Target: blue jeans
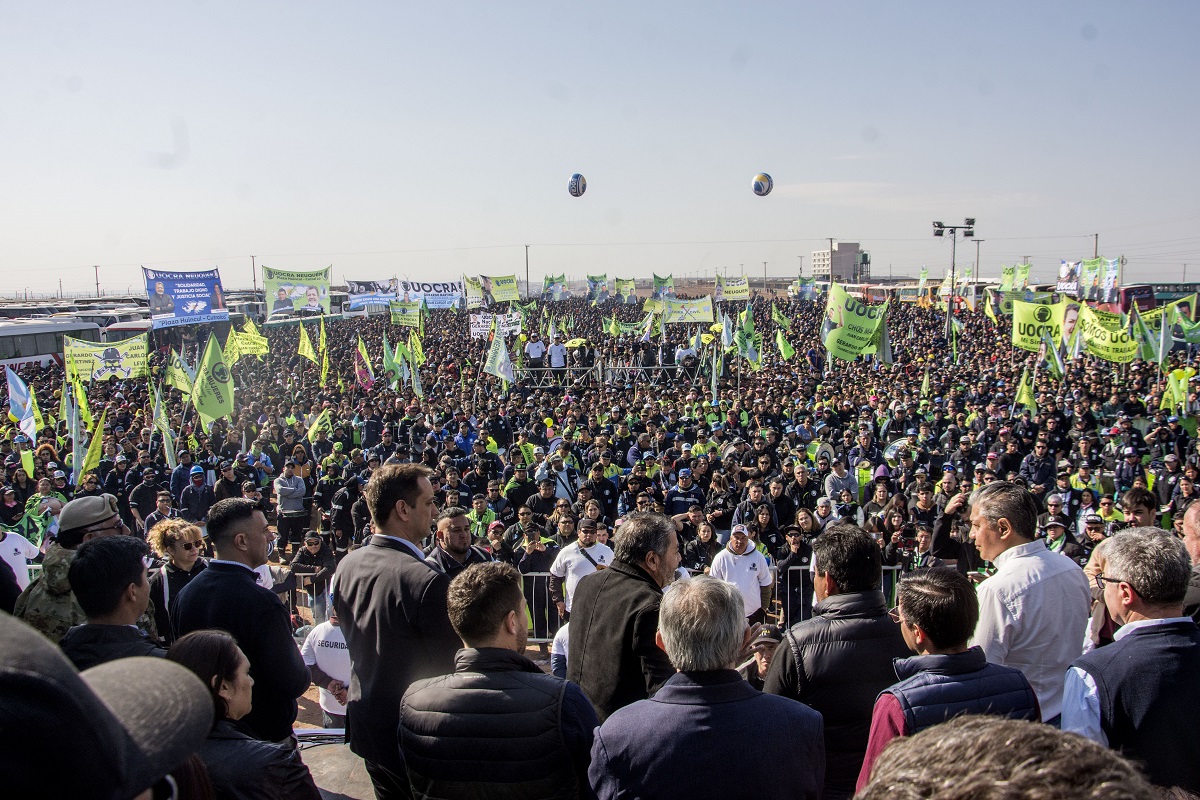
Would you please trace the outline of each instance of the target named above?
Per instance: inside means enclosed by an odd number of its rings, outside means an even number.
[[[328,620],[328,594],[324,591],[320,592],[309,592],[310,606],[313,617],[313,624],[318,625]]]

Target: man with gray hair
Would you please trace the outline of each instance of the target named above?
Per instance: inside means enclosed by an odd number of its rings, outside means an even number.
[[[617,709],[652,695],[673,674],[670,662],[656,643],[659,609],[664,587],[670,583],[680,562],[677,536],[671,520],[665,516],[642,511],[627,515],[618,530],[611,567],[583,577],[576,586],[569,635],[568,679],[579,684],[592,702],[602,722]]]
[[[1200,719],[1194,711],[1200,706],[1200,629],[1182,610],[1192,570],[1189,556],[1181,540],[1156,528],[1144,527],[1125,531],[1106,541],[1104,571],[1094,578],[1111,618],[1122,626],[1115,632],[1113,643],[1077,658],[1065,677],[1062,729],[1075,732],[1122,752],[1127,757],[1142,764],[1150,782],[1200,793],[1200,764],[1194,756],[1200,749]]]
[[[1087,579],[1079,565],[1066,556],[1048,550],[1044,541],[1036,538],[1037,502],[1026,487],[1005,481],[994,481],[975,491],[970,504],[971,536],[982,558],[993,563],[997,570],[977,588],[980,613],[971,645],[981,646],[989,662],[1019,669],[1034,688],[1044,722],[1057,726],[1062,712],[1063,675],[1082,649],[1076,632],[1085,630],[1090,613],[1091,597]]]
[[[677,671],[651,699],[642,700],[615,711],[596,732],[588,776],[591,787],[600,800],[619,797],[752,797],[756,800],[821,797],[825,762],[822,715],[800,702],[755,691],[734,668],[751,639],[741,592],[732,584],[705,575],[677,584],[662,599],[655,639]],[[745,762],[746,758],[771,752],[770,769]],[[722,758],[697,758],[697,754],[727,753],[733,742],[732,763]]]

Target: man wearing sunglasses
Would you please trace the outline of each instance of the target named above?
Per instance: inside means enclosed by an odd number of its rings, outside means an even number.
[[[77,548],[85,542],[98,537],[131,534],[120,514],[117,498],[110,494],[75,499],[64,506],[59,517],[59,529],[55,542],[48,547],[44,560],[42,575],[30,584],[17,599],[14,616],[23,620],[56,643],[60,641],[71,627],[84,623],[86,618],[71,590],[68,572]]]

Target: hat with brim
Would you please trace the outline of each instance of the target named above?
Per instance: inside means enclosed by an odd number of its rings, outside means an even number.
[[[109,493],[100,495],[77,498],[65,504],[59,516],[59,536],[110,520],[120,514],[117,498]]]
[[[0,767],[8,797],[83,797],[122,800],[136,796],[151,787],[200,748],[213,724],[213,703],[209,691],[191,671],[166,659],[145,657],[118,659],[79,673],[53,644],[29,626],[7,615],[0,615],[0,687]]]

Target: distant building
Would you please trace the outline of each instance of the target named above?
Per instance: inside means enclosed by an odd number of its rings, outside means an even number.
[[[860,249],[859,243],[847,242],[834,242],[832,252],[828,249],[811,251],[812,276],[820,280],[827,281],[832,280],[844,283],[862,283],[870,279],[870,257],[868,252]]]

